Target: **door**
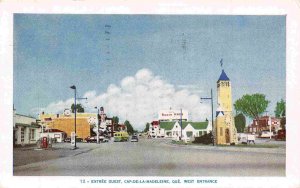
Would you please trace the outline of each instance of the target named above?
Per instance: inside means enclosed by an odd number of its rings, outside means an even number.
[[[225,135],[226,143],[230,143],[230,138],[229,129],[227,128],[225,132]]]

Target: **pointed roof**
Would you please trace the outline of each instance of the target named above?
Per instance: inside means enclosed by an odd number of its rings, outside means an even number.
[[[224,116],[224,112],[220,105],[219,105],[216,112],[216,117],[221,116],[219,117]]]
[[[189,123],[194,129],[206,129],[208,125],[209,122],[208,121],[202,122],[187,122],[183,121],[182,124],[182,128],[185,129]],[[176,123],[177,122],[160,122],[160,128],[162,128],[166,130],[172,130],[173,127]],[[181,123],[179,122],[178,122],[179,125]]]
[[[230,80],[226,74],[223,68],[222,71],[222,72],[218,80],[218,81],[222,80],[223,81],[229,81]]]

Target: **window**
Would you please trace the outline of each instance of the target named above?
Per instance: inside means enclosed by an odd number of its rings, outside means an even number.
[[[207,131],[203,131],[204,135],[207,134]]]
[[[223,129],[224,128],[220,127],[220,136],[223,136]]]
[[[35,130],[34,129],[30,129],[29,136],[30,141],[31,140],[35,140]]]
[[[201,131],[199,131],[199,136],[202,136],[203,132]]]
[[[21,142],[24,142],[24,131],[25,131],[23,127],[21,129]]]

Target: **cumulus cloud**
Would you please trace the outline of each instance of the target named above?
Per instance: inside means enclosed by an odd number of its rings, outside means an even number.
[[[95,91],[89,91],[84,94],[84,97],[88,97],[88,103],[84,105],[86,111],[95,112],[94,106],[104,106],[106,113],[110,116],[118,116],[121,121],[129,120],[135,129],[142,130],[144,129],[146,123],[158,119],[158,111],[171,108],[179,110],[181,108],[189,112],[189,119],[192,121],[202,121],[210,116],[210,108],[208,104],[200,103],[200,98],[198,95],[200,87],[197,87],[197,92],[191,88],[195,87],[190,85],[176,87],[160,77],[155,75],[149,69],[141,69],[133,76],[129,76],[122,79],[118,85],[111,84],[104,93],[97,94]],[[65,101],[60,101],[49,104],[43,111],[55,113],[61,112],[66,108],[70,107],[74,99],[71,98]]]

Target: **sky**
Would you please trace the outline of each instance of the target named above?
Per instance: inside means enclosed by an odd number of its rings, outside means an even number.
[[[223,69],[231,81],[233,102],[246,94],[263,93],[270,102],[268,109],[269,113],[274,114],[276,103],[286,97],[286,41],[285,16],[216,16],[194,15],[88,15],[54,14],[14,14],[14,106],[19,114],[36,116],[43,111],[50,113],[61,113],[65,109],[70,107],[74,100],[74,92],[69,86],[76,85],[78,97],[88,97],[87,101],[79,100],[87,112],[96,112],[94,106],[103,106],[108,116],[119,116],[121,121],[129,120],[136,129],[142,130],[147,122],[158,119],[158,110],[169,109],[185,109],[189,111],[189,119],[195,121],[201,121],[211,117],[210,101],[201,101],[199,97],[210,97],[210,89],[213,88],[214,102],[214,109],[216,109],[216,83]],[[223,58],[223,67],[219,65]]]

